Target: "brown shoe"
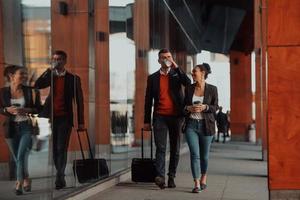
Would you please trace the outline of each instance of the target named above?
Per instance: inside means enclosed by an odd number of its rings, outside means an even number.
[[[158,176],[156,177],[155,178],[155,184],[161,189],[165,189],[165,178],[163,177]]]

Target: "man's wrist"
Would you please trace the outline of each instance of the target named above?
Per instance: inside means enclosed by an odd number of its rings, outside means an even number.
[[[4,114],[5,113],[7,113],[7,108],[5,106],[3,109]]]

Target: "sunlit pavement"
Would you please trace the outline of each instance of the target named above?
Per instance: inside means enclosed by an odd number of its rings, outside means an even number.
[[[193,183],[190,168],[189,154],[188,153],[181,156],[176,182],[177,186],[175,189],[169,189],[161,190],[153,184],[146,184],[134,183],[129,180],[121,183],[94,196],[89,198],[91,200],[95,199],[116,200],[184,200],[186,199],[191,200],[195,199],[214,200],[268,200],[267,177],[267,162],[261,160],[261,147],[248,143],[229,142],[224,144],[214,142],[210,155],[208,179],[208,189],[198,194],[191,193]]]

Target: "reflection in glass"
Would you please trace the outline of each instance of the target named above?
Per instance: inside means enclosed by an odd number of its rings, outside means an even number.
[[[133,115],[133,107],[135,87],[135,44],[133,40],[133,1],[121,1],[111,0],[109,3],[110,32],[109,41],[110,47],[109,51],[110,57],[109,61],[110,63],[110,97],[111,119],[111,137],[112,153],[111,157],[112,161],[111,168],[112,166],[111,172],[113,173],[128,167],[128,148],[131,144],[134,136],[133,123],[134,118]]]

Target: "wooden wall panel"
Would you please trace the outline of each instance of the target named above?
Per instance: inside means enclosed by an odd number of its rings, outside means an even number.
[[[0,1],[0,87],[3,87],[4,85],[4,79],[3,75],[4,65],[4,54],[3,37],[3,13],[2,8],[3,10],[2,1]],[[7,145],[5,142],[4,138],[4,134],[0,134],[0,147],[1,151],[0,156],[0,162],[7,162],[9,159],[9,153]],[[3,122],[4,118],[3,116],[0,116],[0,122]],[[3,133],[3,129],[1,125],[0,128],[0,133]]]
[[[110,144],[110,135],[111,131],[110,124],[110,84],[109,61],[109,0],[95,0],[95,31],[105,33],[104,41],[99,41],[95,39],[95,63],[96,67],[95,72],[95,100],[96,104],[95,111],[96,115],[95,118],[96,144]]]
[[[283,0],[268,0],[267,3],[267,23],[268,39],[267,43],[268,51],[268,143],[269,147],[268,151],[269,187],[271,194],[277,190],[281,191],[286,190],[293,190],[295,193],[300,190],[300,177],[299,164],[300,156],[299,152],[300,138],[300,107],[298,106],[300,101],[300,82],[299,78],[300,52],[300,1],[296,0],[285,1]],[[289,198],[288,193],[285,198]]]
[[[299,13],[300,5],[300,0],[268,0],[268,44],[269,46],[288,45],[300,45],[300,32],[298,27],[300,27],[300,11]]]
[[[300,157],[299,151],[300,139],[300,108],[299,104],[300,100],[300,81],[299,77],[300,71],[300,47],[272,47],[268,49],[268,63],[269,67],[268,72],[268,111],[269,145],[269,183],[270,189],[300,189],[300,169],[299,165]]]
[[[250,54],[246,54],[239,52],[232,51],[230,54],[230,68],[231,102],[231,109],[230,116],[231,122],[230,127],[233,140],[240,140],[245,141],[247,137],[247,129],[249,125],[252,121],[252,103],[251,80],[251,58]]]
[[[88,121],[88,99],[89,101],[88,94],[89,89],[88,80],[88,69],[89,71],[88,64],[89,64],[88,57],[88,51],[89,53],[88,44],[88,1],[84,1],[64,0],[68,5],[68,15],[61,15],[59,12],[58,2],[61,0],[51,0],[51,28],[52,50],[64,50],[68,55],[67,66],[66,66],[68,70],[80,76],[81,80],[82,88],[84,92],[85,122],[85,126],[88,126],[89,122]],[[71,151],[77,149],[78,151],[79,147],[76,134],[72,134],[69,147]],[[76,129],[77,124],[75,124]]]

